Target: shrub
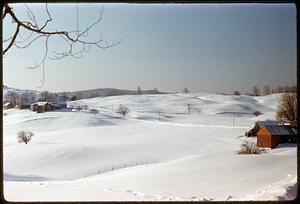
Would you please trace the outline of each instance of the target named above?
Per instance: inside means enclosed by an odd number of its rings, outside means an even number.
[[[30,131],[20,131],[17,135],[18,141],[19,143],[23,143],[24,142],[26,144],[29,142],[34,135],[35,134]]]
[[[254,96],[260,96],[261,94],[261,93],[260,89],[256,86],[254,86],[252,92]]]
[[[253,114],[254,115],[257,117],[262,114],[260,111],[254,111]]]
[[[74,108],[78,111],[81,111],[82,109],[82,107],[81,106],[77,106]]]
[[[265,152],[265,150],[260,148],[253,142],[247,141],[245,141],[241,144],[240,149],[238,152],[238,154],[260,154],[264,152]]]
[[[126,115],[130,112],[129,108],[123,105],[120,105],[117,110],[116,112],[120,114],[124,117]]]
[[[239,91],[235,91],[234,90],[233,95],[240,95],[240,92]]]
[[[88,110],[88,105],[82,105],[81,107],[83,108],[81,109],[85,111]]]
[[[94,115],[99,113],[99,110],[95,109],[90,109],[89,112],[94,114]]]
[[[189,92],[188,88],[184,88],[183,91],[183,93],[188,94]]]

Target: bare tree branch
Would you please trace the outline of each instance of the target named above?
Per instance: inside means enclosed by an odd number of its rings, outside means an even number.
[[[33,69],[39,67],[42,63],[43,65],[45,61],[48,54],[48,42],[50,35],[46,36],[48,35],[43,36],[46,37],[45,44],[45,51],[44,56],[40,63],[34,66],[30,66],[26,68]]]
[[[26,3],[25,5],[26,7],[28,11],[27,10],[27,15],[30,19],[31,20],[36,24],[33,26],[37,28],[38,26],[37,21],[36,21],[34,13],[32,11]]]
[[[44,86],[45,78],[45,62],[42,62],[43,67],[42,65],[43,71],[43,73],[41,83],[37,88],[42,88]]]
[[[3,50],[3,55],[11,48],[14,43],[19,32],[20,26],[19,24],[18,24],[15,32],[9,44],[6,49]]]
[[[101,31],[99,32],[99,36],[98,40],[88,40],[89,33],[95,26],[99,24],[102,20],[104,10],[103,6],[99,11],[99,15],[96,20],[89,25],[84,29],[80,29],[79,20],[79,9],[76,5],[76,30],[67,31],[65,30],[45,30],[51,21],[53,20],[48,8],[48,4],[46,2],[45,10],[47,17],[42,26],[38,25],[36,17],[32,9],[26,4],[24,4],[27,9],[27,15],[29,19],[28,21],[24,21],[17,17],[11,6],[8,4],[4,4],[3,13],[3,20],[9,15],[11,18],[11,22],[16,25],[16,29],[14,33],[8,38],[1,42],[8,44],[6,48],[2,50],[2,55],[4,58],[12,46],[14,46],[19,49],[24,49],[30,46],[39,39],[45,38],[44,45],[45,43],[44,53],[41,61],[37,63],[37,62],[32,66],[26,67],[32,69],[39,68],[42,64],[43,72],[43,76],[40,87],[44,86],[45,76],[45,62],[47,58],[52,59],[58,60],[66,57],[81,58],[85,55],[83,54],[90,52],[93,46],[102,49],[110,48],[120,44],[120,40],[115,42],[109,43],[103,40],[103,37]],[[48,43],[51,36],[59,36],[64,39],[67,46],[62,52],[54,51],[52,53],[53,57],[48,57],[49,52],[49,48]],[[23,37],[19,34],[21,30],[25,32],[30,32],[29,36]]]
[[[52,22],[52,19],[48,9],[48,8],[47,4],[48,5],[46,2],[46,13],[47,11],[48,18],[45,23],[40,29],[41,30],[43,30],[47,25],[51,20]]]
[[[6,42],[12,39],[12,36],[7,39],[3,40],[3,42]]]
[[[16,43],[13,45],[20,49],[23,49],[28,47],[36,40],[40,38],[46,36],[44,35],[40,35],[36,37],[35,38],[28,42],[26,42],[28,43],[22,46],[17,45],[17,43]],[[19,42],[21,43],[25,42],[24,40],[23,42]]]
[[[20,41],[17,41],[16,39],[15,43],[23,43],[29,40],[32,36],[34,32],[32,32],[25,38],[23,38],[20,32],[18,36],[19,37],[23,40]]]
[[[45,35],[49,36],[56,35],[64,36],[67,40],[71,42],[72,43],[69,43],[70,48],[66,53],[66,54],[62,56],[77,56],[73,53],[71,55],[70,50],[73,51],[72,47],[73,43],[77,43],[93,45],[97,46],[99,48],[104,49],[118,45],[121,41],[114,42],[110,44],[109,45],[106,41],[103,45],[98,44],[104,42],[102,38],[102,34],[100,32],[101,36],[100,40],[96,41],[86,41],[81,38],[87,36],[89,31],[102,20],[103,12],[103,7],[99,12],[99,16],[96,21],[89,26],[84,30],[81,33],[79,30],[79,22],[78,17],[79,19],[79,15],[78,6],[77,9],[77,29],[75,33],[77,33],[76,37],[72,37],[69,35],[73,32],[63,31],[45,31],[43,30],[52,19],[46,3],[46,10],[48,17],[48,18],[44,24],[41,28],[38,28],[38,25],[34,25],[30,22],[24,21],[19,20],[11,9],[11,7],[7,4],[5,4],[5,9],[4,14],[6,15],[7,13],[11,16],[13,20],[17,25],[17,29],[14,35],[15,38],[12,38],[12,40],[7,49],[3,50],[3,55],[7,54],[6,53],[11,47],[15,42],[15,39],[19,32],[19,28],[22,27],[29,31],[31,31],[37,34],[41,35]],[[36,21],[33,13],[31,9],[27,6],[28,9],[30,14],[30,19],[34,21],[35,24],[37,22]],[[31,43],[36,40],[32,40],[29,44],[31,44]],[[18,46],[20,47],[18,48],[22,47],[24,46]]]

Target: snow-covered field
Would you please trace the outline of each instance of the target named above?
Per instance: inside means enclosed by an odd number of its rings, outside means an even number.
[[[295,198],[297,186],[297,146],[284,144],[261,155],[237,155],[241,143],[245,140],[244,134],[257,120],[274,119],[276,108],[281,94],[274,94],[260,97],[242,96],[230,96],[215,94],[200,93],[196,94],[129,95],[93,98],[70,102],[69,105],[86,105],[90,108],[97,108],[101,113],[94,115],[84,111],[79,112],[66,109],[38,114],[27,110],[4,110],[4,135],[3,139],[4,149],[4,198],[10,201],[68,201],[165,200],[274,200]],[[28,144],[18,143],[16,136],[20,130],[30,130],[35,134]],[[126,105],[131,111],[127,116],[123,117],[114,112],[120,104]],[[250,114],[257,110],[264,113],[257,117]],[[187,104],[191,104],[191,115],[188,114]]]

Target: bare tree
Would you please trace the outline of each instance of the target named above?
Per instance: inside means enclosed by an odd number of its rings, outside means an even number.
[[[91,114],[92,113],[95,115],[99,113],[99,110],[95,109],[91,109],[89,110]]]
[[[240,92],[239,91],[235,91],[234,90],[233,95],[240,95]]]
[[[183,91],[183,93],[188,94],[189,92],[188,88],[184,88]]]
[[[29,142],[34,135],[35,134],[30,131],[20,131],[17,135],[18,141],[19,143],[23,143],[24,142],[26,144]]]
[[[280,122],[285,122],[290,123],[292,124],[290,125],[297,126],[297,94],[295,93],[285,93],[281,98],[279,102],[279,104],[277,108],[276,119]]]
[[[263,87],[263,95],[269,95],[271,93],[271,89],[270,86],[267,85]]]
[[[124,117],[126,115],[130,112],[129,108],[123,105],[120,105],[117,110],[116,112],[120,114]]]
[[[142,91],[139,85],[137,89],[137,94],[140,95],[142,94]]]
[[[28,95],[25,93],[21,95],[20,98],[19,102],[19,106],[27,104],[29,99]]]
[[[17,102],[17,94],[13,92],[8,92],[7,95],[9,102],[10,103],[14,106],[16,106]]]
[[[292,93],[297,93],[297,85],[292,85],[291,87],[290,85],[289,92]]]
[[[284,92],[287,93],[296,93],[297,91],[297,85],[294,85],[290,86],[285,86],[284,88]]]
[[[253,114],[254,115],[257,117],[262,114],[260,111],[254,111]]]
[[[289,86],[285,85],[287,86],[278,86],[277,88],[273,88],[271,92],[274,93],[296,93],[297,91],[297,85],[293,85]]]
[[[40,93],[37,97],[37,101],[41,101],[54,102],[55,98],[55,95],[52,93],[48,91],[44,91]]]
[[[260,96],[261,94],[261,93],[260,89],[256,86],[254,86],[252,90],[254,96]]]
[[[284,93],[284,87],[283,86],[279,86],[278,89],[278,93]]]
[[[3,7],[3,16],[2,14],[3,21],[7,19],[11,19],[11,23],[15,26],[15,31],[10,36],[6,36],[3,40],[3,47],[2,54],[4,57],[13,46],[19,49],[27,48],[39,40],[43,40],[44,48],[44,52],[41,60],[33,65],[28,67],[32,69],[42,66],[43,68],[43,78],[42,85],[44,82],[44,68],[45,62],[49,54],[49,45],[53,45],[48,41],[54,36],[59,36],[65,43],[66,50],[60,52],[54,51],[51,59],[61,59],[67,57],[81,58],[86,53],[90,51],[92,46],[103,49],[109,48],[118,45],[120,41],[108,43],[108,42],[103,40],[102,33],[100,32],[97,40],[88,40],[89,33],[99,25],[102,19],[104,8],[100,9],[98,16],[94,22],[93,22],[84,29],[80,28],[79,23],[79,9],[76,5],[76,16],[74,16],[76,20],[76,28],[73,30],[61,30],[48,28],[51,21],[52,22],[52,16],[48,8],[48,4],[46,3],[44,12],[47,17],[43,23],[38,23],[35,12],[29,7],[29,4],[24,4],[27,13],[28,19],[24,20],[14,12],[13,8],[14,4],[9,4],[5,3]],[[28,37],[21,37],[25,34],[29,33]]]

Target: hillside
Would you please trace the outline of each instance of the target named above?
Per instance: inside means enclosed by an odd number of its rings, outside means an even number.
[[[246,138],[242,136],[257,120],[274,119],[276,108],[281,94],[276,94],[258,97],[244,96],[228,96],[216,94],[199,93],[195,94],[166,94],[128,95],[91,98],[68,102],[69,106],[83,105],[98,109],[101,113],[94,115],[88,112],[66,109],[38,114],[27,110],[10,109],[4,111],[4,197],[11,201],[44,200],[68,201],[75,200],[79,201],[120,200],[260,200],[276,200],[280,195],[286,199],[293,199],[295,195],[292,190],[297,180],[297,147],[293,145],[284,145],[260,155],[238,155],[239,146]],[[29,130],[36,133],[28,145],[17,143],[16,134],[21,130]],[[131,110],[125,118],[115,112],[120,104],[125,105]],[[264,114],[257,117],[251,113],[258,110]],[[188,114],[187,104],[191,104],[191,114]]]

